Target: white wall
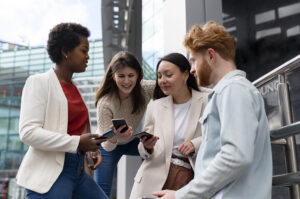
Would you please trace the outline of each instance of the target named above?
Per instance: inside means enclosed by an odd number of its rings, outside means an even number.
[[[165,0],[164,11],[164,17],[163,21],[164,27],[164,52],[163,54],[165,55],[172,52],[178,52],[186,55],[186,51],[183,45],[183,40],[186,33],[186,10],[185,1],[183,0]]]
[[[140,157],[134,156],[122,156],[118,164],[117,177],[117,199],[128,199],[130,195],[133,184],[135,175],[141,164],[142,160]]]
[[[195,24],[204,25],[207,21],[212,20],[216,21],[217,23],[222,24],[222,0],[165,0],[164,11],[164,17],[163,21],[164,27],[164,55],[173,52],[179,52],[186,55],[186,50],[183,45],[184,36],[191,26]]]

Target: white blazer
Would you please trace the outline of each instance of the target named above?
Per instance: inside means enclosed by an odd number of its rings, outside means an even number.
[[[169,170],[172,153],[174,134],[174,125],[173,102],[171,95],[163,98],[150,102],[147,108],[145,120],[144,130],[159,137],[159,139],[155,145],[152,153],[150,154],[146,151],[142,143],[139,143],[138,147],[140,155],[144,160],[135,177],[134,181],[133,190],[132,188],[130,199],[137,199],[143,197],[141,196],[151,197],[153,191],[161,190],[167,178]],[[195,159],[201,143],[201,124],[198,122],[207,103],[207,97],[210,91],[207,89],[201,89],[201,93],[192,89],[192,99],[186,132],[185,133],[185,141],[191,141],[195,148],[195,152],[192,156],[188,157],[190,163],[193,169],[194,167]]]
[[[67,134],[68,120],[68,103],[58,79],[53,69],[50,69],[48,72],[31,76],[27,80],[23,89],[21,103],[21,107],[19,125],[19,132],[21,141],[30,146],[19,168],[17,176],[17,184],[33,191],[40,193],[44,193],[48,192],[62,171],[64,163],[65,152],[76,153],[79,144],[80,136],[71,136]],[[88,121],[87,129],[88,133],[90,127]]]

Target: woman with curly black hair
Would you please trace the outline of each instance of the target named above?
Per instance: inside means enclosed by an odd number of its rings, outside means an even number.
[[[101,163],[102,158],[99,152],[100,143],[106,139],[96,139],[99,135],[90,133],[90,126],[88,112],[87,108],[78,90],[72,81],[73,73],[85,72],[89,57],[88,53],[89,49],[89,44],[87,39],[90,35],[89,30],[79,24],[71,23],[62,23],[57,25],[50,31],[48,41],[47,50],[51,60],[56,64],[54,68],[45,73],[31,76],[26,80],[22,95],[19,127],[20,131],[20,138],[29,148],[23,160],[18,172],[17,179],[18,184],[26,188],[28,199],[34,199],[38,198],[57,199],[85,198],[90,199],[108,199],[103,191],[86,172],[97,168]],[[89,163],[87,163],[86,158],[90,154]]]

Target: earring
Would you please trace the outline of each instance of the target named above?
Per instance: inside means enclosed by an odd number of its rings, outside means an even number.
[[[65,56],[66,59],[69,57]]]

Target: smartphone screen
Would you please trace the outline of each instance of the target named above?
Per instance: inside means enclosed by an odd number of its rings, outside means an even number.
[[[104,133],[103,134],[102,136],[97,138],[92,138],[95,140],[105,139],[109,139],[115,136],[115,134],[113,130],[111,129],[106,132]]]
[[[125,120],[126,119],[120,118],[118,119],[112,119],[112,122],[116,130],[117,129],[120,127],[124,125],[126,125],[126,127],[122,129],[123,130],[119,133],[123,133],[128,130],[128,126]]]
[[[108,139],[109,139],[115,136],[115,134],[113,130],[111,128],[110,130],[106,132],[101,136]]]

